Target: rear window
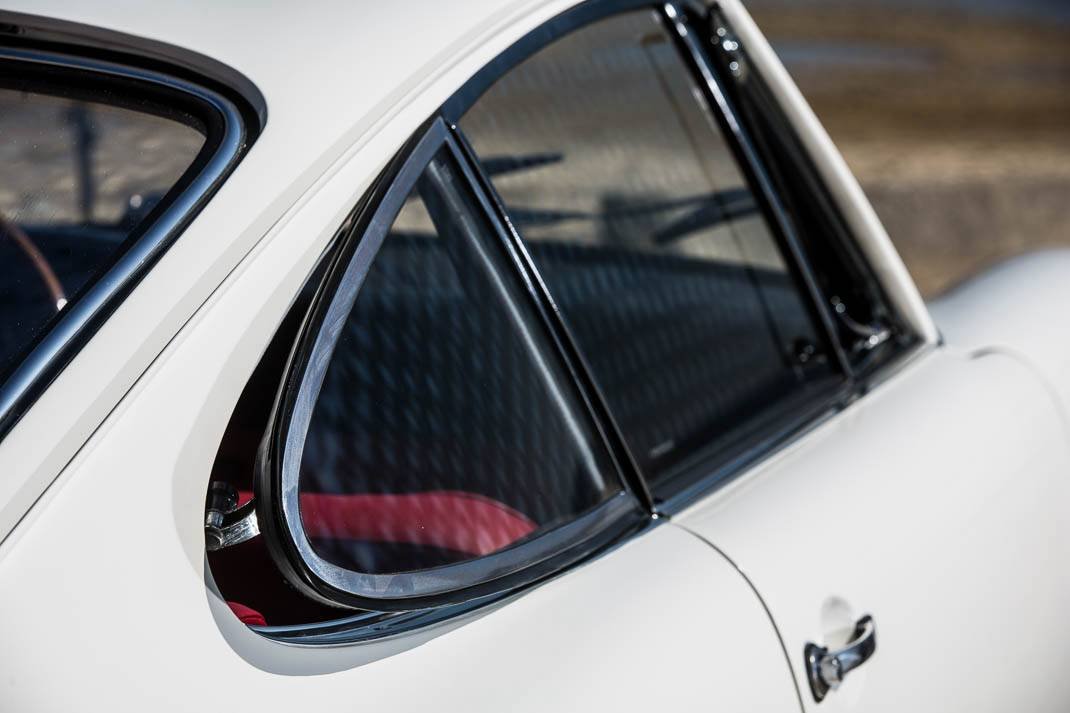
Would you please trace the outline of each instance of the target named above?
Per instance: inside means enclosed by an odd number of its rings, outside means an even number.
[[[205,131],[193,119],[150,103],[119,103],[113,92],[71,88],[5,79],[0,89],[0,384],[52,322],[100,275],[151,220],[157,208],[191,167],[206,143]]]

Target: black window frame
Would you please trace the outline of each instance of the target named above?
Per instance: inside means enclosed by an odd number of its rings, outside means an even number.
[[[242,159],[261,132],[267,117],[265,101],[253,84],[233,70],[201,55],[160,43],[62,21],[5,11],[0,12],[0,65],[5,77],[3,84],[46,87],[65,85],[102,103],[137,108],[141,104],[166,107],[190,119],[205,135],[204,145],[180,179],[89,285],[81,290],[23,351],[0,385],[0,438],[1,442],[126,297],[173,244]]]
[[[698,452],[690,463],[676,472],[655,495],[661,511],[668,515],[675,514],[699,498],[720,487],[828,415],[845,407],[857,393],[856,375],[837,330],[835,318],[820,287],[817,268],[806,249],[798,226],[772,177],[770,161],[777,157],[761,154],[757,148],[755,126],[741,113],[729,87],[732,75],[728,68],[714,63],[715,39],[703,35],[707,16],[712,17],[713,9],[686,2],[666,2],[661,5],[664,20],[671,29],[683,59],[688,66],[763,215],[819,333],[830,353],[836,375],[814,384],[812,389],[789,396],[769,409],[731,441],[712,453]]]
[[[559,38],[605,18],[628,11],[647,9],[658,14],[675,42],[677,51],[699,88],[752,193],[795,281],[804,288],[801,296],[825,342],[840,376],[812,392],[797,396],[782,413],[768,413],[723,448],[710,453],[701,452],[676,470],[671,478],[655,489],[643,478],[636,458],[625,448],[625,457],[642,482],[640,488],[653,505],[653,512],[670,516],[727,482],[828,415],[847,406],[877,374],[868,372],[864,382],[849,358],[832,309],[819,284],[819,270],[812,262],[796,223],[783,200],[769,163],[777,157],[760,151],[755,135],[764,128],[749,121],[750,117],[739,111],[729,73],[714,60],[715,45],[704,34],[704,27],[717,9],[694,2],[651,2],[647,0],[589,0],[566,11],[527,34],[469,79],[441,108],[441,115],[456,128],[500,217],[508,227],[516,249],[525,259],[525,268],[540,287],[541,297],[554,319],[561,341],[577,364],[583,383],[603,421],[620,444],[624,437],[544,280],[540,275],[491,180],[463,134],[463,115],[497,79]],[[850,240],[849,234],[840,233],[833,237]],[[809,185],[822,185],[815,177]]]
[[[717,77],[726,101],[746,134],[757,162],[764,166],[767,179],[778,195],[797,232],[800,244],[813,267],[814,278],[820,283],[824,307],[833,316],[846,363],[858,395],[863,394],[923,342],[892,299],[853,236],[853,232],[795,128],[763,74],[756,68],[745,43],[741,42],[721,4],[715,1],[701,13],[690,12],[690,21],[705,46],[705,55]],[[878,349],[854,350],[851,345],[867,330],[878,331],[886,328],[889,337]],[[847,310],[846,319],[837,312],[833,299],[848,297],[841,307]]]
[[[308,568],[289,534],[293,523],[273,496],[282,486],[276,469],[286,411],[286,390],[293,388],[292,364],[287,366],[261,451],[257,477],[256,507],[260,526],[275,561],[292,584],[321,603],[365,610],[342,619],[312,624],[252,627],[269,638],[313,644],[351,643],[393,635],[438,622],[516,594],[524,588],[602,552],[641,531],[666,522],[670,516],[727,482],[858,397],[872,380],[899,361],[918,343],[904,319],[895,355],[863,371],[849,359],[830,304],[818,285],[821,270],[798,233],[812,226],[798,226],[781,197],[781,174],[794,165],[771,167],[779,159],[764,149],[769,145],[761,136],[769,127],[755,125],[752,116],[738,108],[739,93],[715,58],[703,28],[714,9],[695,2],[652,2],[648,0],[586,0],[532,30],[470,77],[402,148],[345,221],[328,257],[330,271],[341,271],[347,255],[368,230],[388,194],[409,192],[396,189],[398,174],[430,127],[437,126],[483,206],[489,222],[499,229],[513,268],[526,284],[563,360],[629,491],[645,512],[641,519],[624,518],[578,550],[546,560],[515,575],[494,579],[443,596],[421,597],[401,601],[367,598],[340,591]],[[492,83],[554,40],[607,17],[639,8],[659,13],[715,117],[795,277],[806,288],[802,296],[825,336],[842,378],[833,385],[796,403],[789,417],[765,422],[726,458],[698,463],[687,482],[655,497],[648,488],[553,299],[482,164],[458,126],[463,115]],[[813,172],[806,177],[808,189],[823,192],[823,207],[834,217],[839,214],[822,181]],[[310,329],[310,308],[290,358],[294,363]],[[783,131],[800,156],[807,156],[796,134]],[[889,314],[896,314],[873,275],[877,294]],[[852,234],[845,228],[831,237],[854,244]],[[313,302],[322,302],[330,280],[322,281]],[[787,120],[778,114],[781,129]]]

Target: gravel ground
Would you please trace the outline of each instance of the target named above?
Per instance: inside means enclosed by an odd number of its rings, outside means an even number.
[[[933,297],[1005,257],[1040,248],[1070,244],[1070,4],[1034,0],[987,0],[981,4],[942,0],[868,0],[849,3],[832,0],[749,0],[748,5],[855,172],[926,297]]]

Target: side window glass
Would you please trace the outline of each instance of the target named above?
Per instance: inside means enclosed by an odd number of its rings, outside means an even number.
[[[769,226],[669,36],[652,11],[636,11],[598,22],[545,46],[492,85],[460,121],[561,312],[629,446],[655,488],[685,466],[736,439],[834,373],[816,325]]]
[[[313,559],[366,578],[357,580],[385,595],[411,595],[432,580],[413,581],[408,592],[398,576],[377,580],[375,576],[429,570],[488,557],[567,524],[623,491],[614,468],[589,427],[548,342],[514,270],[500,268],[505,246],[472,196],[449,150],[439,149],[403,202],[385,237],[365,234],[352,265],[374,252],[373,240],[382,240],[338,331],[328,363],[320,376],[313,374],[325,350],[313,355],[304,379],[322,380],[307,424],[296,482],[301,525]],[[330,312],[323,323],[333,330]]]
[[[204,133],[189,118],[152,113],[151,106],[120,106],[109,103],[117,98],[87,98],[87,91],[21,84],[12,76],[0,80],[0,382],[16,366],[20,356],[81,291],[103,273],[150,216],[154,208],[190,168],[206,141]]]

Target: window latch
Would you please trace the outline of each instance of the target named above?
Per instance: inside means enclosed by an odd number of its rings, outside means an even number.
[[[747,65],[742,47],[738,38],[732,31],[719,13],[714,13],[711,18],[711,26],[712,30],[710,39],[717,53],[721,58],[721,63],[735,80],[745,80],[747,72]]]
[[[888,326],[877,324],[870,325],[859,322],[850,316],[847,305],[838,296],[834,296],[829,300],[839,323],[857,338],[852,347],[853,352],[870,352],[891,339],[892,331]]]
[[[205,531],[208,551],[216,551],[245,542],[259,535],[259,528],[254,498],[245,503],[240,505],[238,491],[227,482],[213,481],[209,487],[205,518]]]

